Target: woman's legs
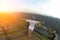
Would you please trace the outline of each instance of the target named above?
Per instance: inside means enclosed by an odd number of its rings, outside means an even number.
[[[28,37],[31,37],[32,35],[33,30],[29,29],[28,30]]]

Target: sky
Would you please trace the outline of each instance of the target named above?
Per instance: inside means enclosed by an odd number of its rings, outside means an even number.
[[[0,0],[0,12],[5,12],[3,11],[7,12],[8,10],[8,12],[19,11],[32,12],[40,14],[52,16],[58,18],[60,18],[60,10],[59,12],[60,8],[60,0]]]

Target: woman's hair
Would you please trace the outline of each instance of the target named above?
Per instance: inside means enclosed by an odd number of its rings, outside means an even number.
[[[41,25],[44,25],[43,21],[42,23],[41,21]]]

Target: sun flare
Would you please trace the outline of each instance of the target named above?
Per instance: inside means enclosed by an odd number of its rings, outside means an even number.
[[[18,20],[18,17],[20,16],[16,15],[18,13],[14,14],[16,13],[6,12],[0,12],[0,26],[4,26],[4,27],[11,24],[17,20]]]

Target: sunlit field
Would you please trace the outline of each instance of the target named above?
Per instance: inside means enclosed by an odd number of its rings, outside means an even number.
[[[0,26],[5,28],[6,29],[10,28],[8,27],[12,28],[16,26],[19,26],[20,24],[23,25],[22,23],[25,23],[26,24],[25,20],[21,20],[23,19],[19,17],[23,17],[23,15],[21,15],[18,13],[0,13]]]
[[[5,12],[1,12],[0,15],[0,37],[4,38],[3,37],[5,36],[6,38],[6,34],[8,36],[14,36],[12,35],[18,36],[20,33],[20,35],[26,33],[24,32],[28,30],[26,30],[27,28],[27,22],[25,20],[21,20],[23,19],[23,14],[17,13],[13,13]],[[22,32],[23,32],[23,33],[22,34]]]

